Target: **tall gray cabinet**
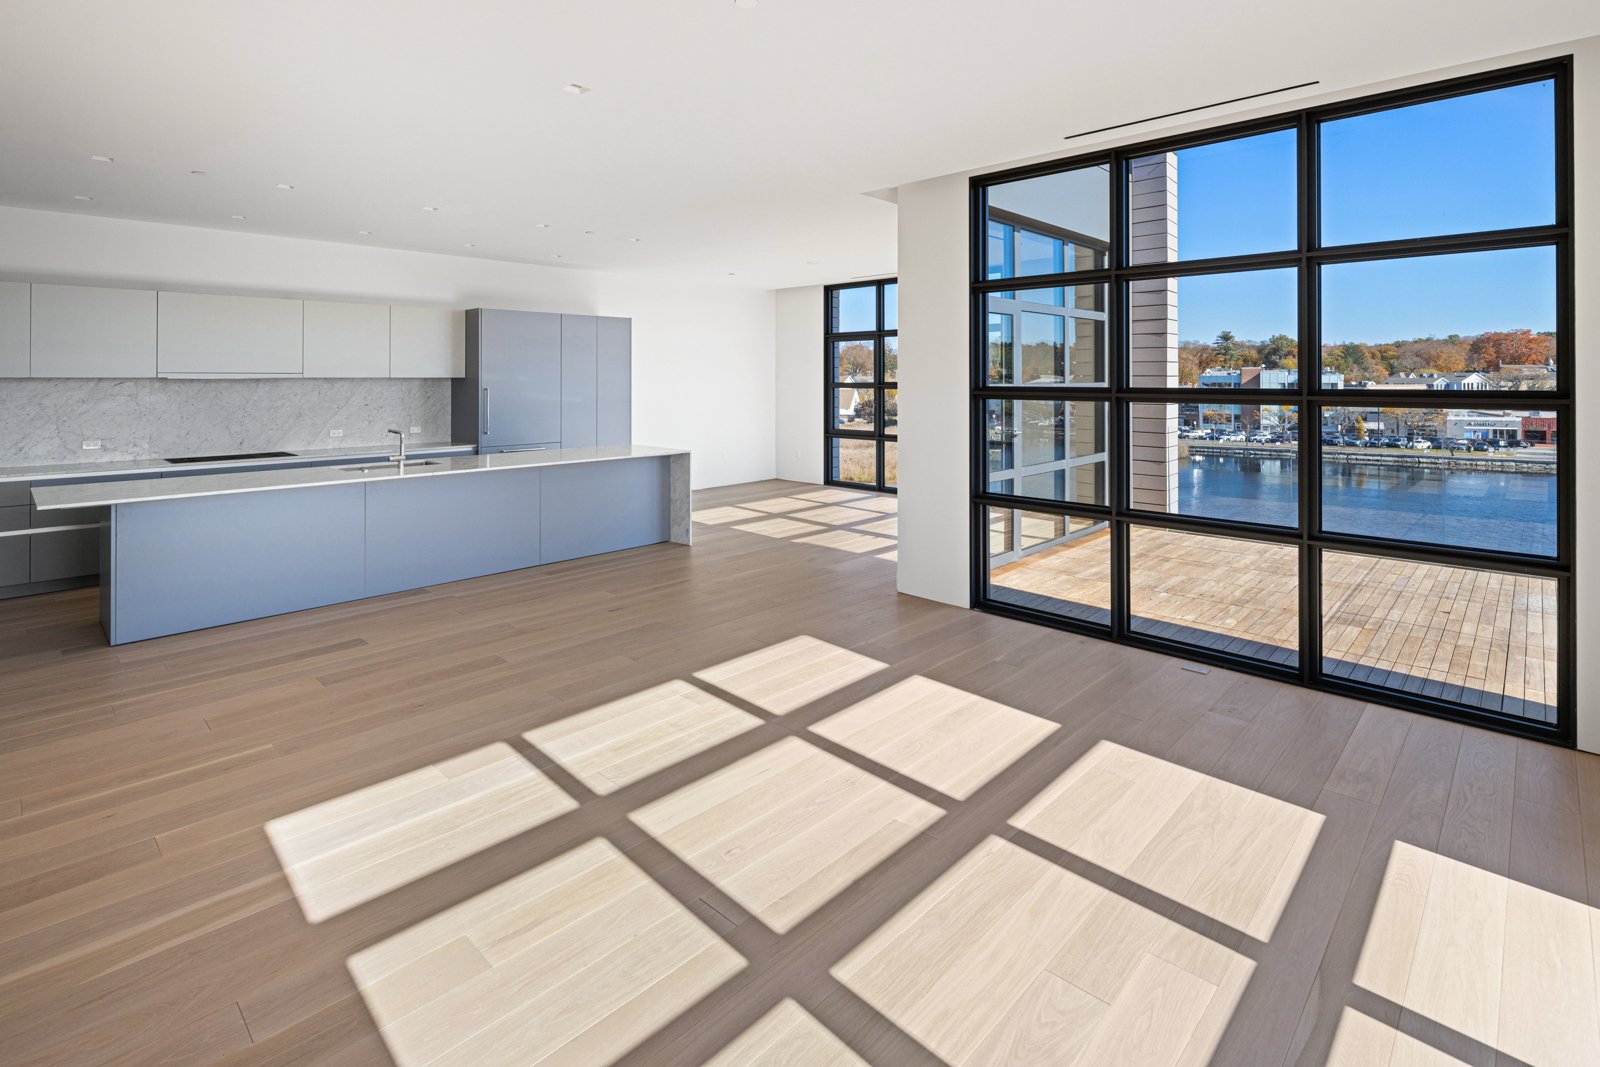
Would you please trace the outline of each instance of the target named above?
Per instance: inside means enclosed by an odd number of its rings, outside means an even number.
[[[453,383],[452,405],[453,438],[458,442],[476,442],[482,453],[631,444],[631,319],[490,309],[471,309],[467,314],[466,374]]]

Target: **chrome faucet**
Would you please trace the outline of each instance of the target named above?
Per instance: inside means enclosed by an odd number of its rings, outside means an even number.
[[[404,432],[394,429],[389,429],[386,433],[398,435],[399,439],[399,453],[390,457],[391,461],[397,462],[403,473],[406,462],[405,437]]]

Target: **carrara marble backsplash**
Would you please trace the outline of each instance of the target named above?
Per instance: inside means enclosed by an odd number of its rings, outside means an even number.
[[[449,379],[0,379],[0,465],[107,461],[172,456],[384,445],[389,427],[407,431],[420,425],[419,441],[448,441],[451,433]],[[102,448],[88,452],[81,447],[85,440],[100,440]],[[331,429],[343,429],[342,437],[330,437]]]

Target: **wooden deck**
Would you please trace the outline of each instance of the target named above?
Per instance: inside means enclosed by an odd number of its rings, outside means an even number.
[[[1545,579],[1330,552],[1324,556],[1323,665],[1327,674],[1553,723],[1557,689],[1557,618],[1555,582]],[[1133,627],[1153,635],[1286,664],[1295,663],[1298,640],[1297,553],[1293,548],[1139,527],[1132,535]],[[997,567],[991,576],[999,598],[1021,605],[1104,623],[1109,616],[1109,540],[1104,532]]]
[[[1600,1063],[1600,758],[1225,671],[1190,672],[1173,658],[895,594],[895,500],[779,482],[697,493],[696,546],[662,545],[110,649],[98,633],[92,589],[0,604],[0,1058],[8,1067],[524,1065],[1236,1067]]]

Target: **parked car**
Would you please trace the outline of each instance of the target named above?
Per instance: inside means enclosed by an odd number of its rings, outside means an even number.
[[[1468,447],[1471,452],[1483,452],[1485,453],[1493,451],[1493,446],[1489,441],[1480,439],[1470,442]]]
[[[1415,450],[1430,450],[1433,446],[1431,441],[1423,438],[1418,438],[1413,440],[1409,443],[1408,447]]]

